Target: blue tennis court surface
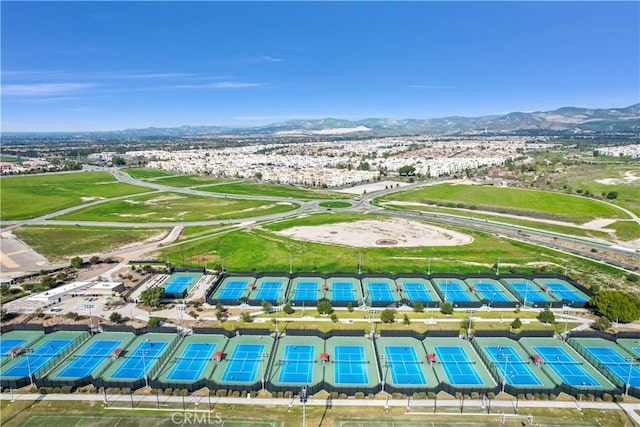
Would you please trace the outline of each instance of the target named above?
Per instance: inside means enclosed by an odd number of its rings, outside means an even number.
[[[334,366],[335,384],[368,384],[367,360],[365,358],[365,354],[363,346],[335,346]]]
[[[7,356],[8,352],[17,347],[19,347],[23,344],[27,342],[27,340],[19,339],[0,339],[0,353],[2,357],[3,357]]]
[[[260,284],[260,288],[255,299],[259,301],[266,300],[276,300],[280,291],[282,287],[283,283],[282,281],[265,281]]]
[[[483,349],[489,356],[507,384],[516,385],[529,385],[527,386],[544,385],[534,373],[529,366],[527,361],[523,360],[519,354],[511,346],[485,346]]]
[[[298,282],[295,291],[293,299],[297,301],[317,301],[318,287],[318,282]]]
[[[619,353],[615,349],[608,347],[585,347],[585,350],[602,363],[624,384],[630,384],[631,387],[640,387],[640,369],[637,365],[637,361],[631,362],[627,360]]]
[[[196,278],[192,276],[177,276],[171,278],[169,282],[164,286],[165,293],[172,294],[180,294],[184,292],[188,287]]]
[[[542,290],[527,283],[519,282],[513,282],[515,283],[510,283],[511,287],[527,302],[547,302],[551,300],[544,294]]]
[[[499,288],[496,284],[492,283],[475,283],[474,285],[478,292],[482,295],[484,299],[495,302],[507,302],[511,301],[507,293],[503,289]]]
[[[385,346],[385,353],[387,359],[388,367],[391,372],[392,380],[394,385],[402,385],[419,384],[423,385],[427,383],[424,374],[422,370],[422,366],[413,347],[409,346]]]
[[[216,343],[189,343],[177,360],[169,374],[167,375],[167,379],[171,380],[194,381],[199,379],[208,362],[210,361],[216,347]]]
[[[554,283],[548,282],[543,285],[548,287],[550,291],[557,295],[561,300],[565,300],[573,302],[587,302],[589,299],[562,283]]]
[[[370,297],[372,302],[390,302],[394,301],[393,296],[390,289],[388,284],[383,282],[369,282],[368,286],[370,293]]]
[[[32,375],[34,374],[47,363],[61,353],[67,347],[73,343],[73,340],[57,340],[54,339],[46,341],[31,352],[2,373],[2,377],[28,377],[30,371]]]
[[[403,288],[406,293],[411,301],[425,301],[429,302],[433,301],[433,300],[426,287],[423,283],[415,282],[403,282]]]
[[[230,281],[224,284],[224,288],[220,294],[219,293],[218,299],[223,300],[235,300],[239,299],[244,292],[248,285],[248,281]]]
[[[450,384],[454,385],[467,384],[484,384],[475,367],[475,364],[470,361],[463,347],[455,346],[435,346],[434,350],[436,354],[437,360],[441,365],[448,379]]]
[[[281,383],[293,383],[302,385],[311,383],[312,381],[315,347],[312,345],[286,345],[284,353],[284,360],[280,361],[281,368],[278,381]]]
[[[157,360],[167,345],[167,342],[160,342],[146,341],[139,344],[131,353],[126,356],[124,361],[112,375],[111,378],[121,378],[134,379],[143,378]]]
[[[267,361],[262,362],[263,358],[263,354],[265,346],[261,344],[237,344],[234,350],[222,376],[221,380],[225,382],[247,382],[251,383],[255,382],[260,363],[267,363]]]
[[[332,301],[355,301],[355,291],[352,283],[348,282],[335,282],[332,286]]]
[[[535,346],[531,348],[541,357],[542,361],[548,365],[562,380],[566,384],[573,386],[596,386],[600,385],[584,368],[581,364],[577,363],[565,350],[559,347]]]
[[[445,295],[445,300],[449,302],[464,302],[472,300],[470,296],[466,291],[461,284],[452,282],[442,282],[437,284],[444,293]]]
[[[75,357],[57,376],[60,378],[82,378],[90,376],[95,369],[121,344],[121,341],[101,340],[93,343],[80,354]]]

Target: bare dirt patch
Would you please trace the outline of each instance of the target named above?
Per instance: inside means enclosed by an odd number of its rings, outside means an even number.
[[[473,242],[473,238],[466,234],[419,222],[396,218],[387,220],[368,220],[313,226],[292,227],[281,231],[278,234],[296,239],[315,242],[343,245],[357,247],[386,247],[453,246],[464,245]]]

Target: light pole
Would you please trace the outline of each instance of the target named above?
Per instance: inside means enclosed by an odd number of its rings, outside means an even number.
[[[431,268],[430,270],[431,264],[431,257],[428,257],[428,275],[432,274],[431,273]]]
[[[471,320],[472,314],[476,311],[472,309],[468,309],[470,310],[467,310],[469,315],[467,327],[467,339],[470,339],[471,324]]]
[[[187,307],[183,304],[185,303],[182,303],[176,307],[178,312],[180,322],[180,326],[183,330],[184,329],[183,320],[183,314],[186,308]]]
[[[386,355],[383,355],[382,358],[385,369],[383,374],[383,378],[381,383],[382,387],[382,392],[384,393],[385,386],[387,373],[388,373],[389,359],[390,358]]]
[[[148,383],[148,379],[147,372],[145,355],[148,354],[148,350],[141,350],[140,353],[142,357],[144,374],[145,386],[147,388],[149,387]]]
[[[261,380],[262,386],[262,391],[266,390],[265,389],[265,380],[266,370],[264,366],[264,360],[268,358],[269,354],[264,352],[259,354],[261,367],[262,369],[262,376]]]
[[[302,403],[303,407],[303,412],[302,427],[306,427],[306,405],[308,398],[307,391],[307,387],[308,386],[304,385],[301,390],[300,395],[300,402]]]
[[[292,272],[292,255],[289,255],[289,273],[291,276]]]
[[[499,275],[499,266],[501,258],[502,257],[497,257],[496,270],[496,275]]]
[[[361,273],[362,257],[360,252],[359,253],[358,271],[358,274],[362,274]]]
[[[505,387],[507,379],[508,371],[508,363],[511,356],[506,354],[498,354],[497,357],[503,359],[505,362],[503,375],[502,388],[502,392],[504,392]]]
[[[628,363],[629,368],[628,370],[628,374],[627,381],[625,385],[625,396],[627,396],[629,391],[631,378],[632,366],[633,368],[633,363],[636,359],[633,357],[626,357],[625,359]]]
[[[29,355],[33,350],[34,349],[28,348],[24,348],[23,351],[25,355],[27,364],[28,372],[28,374],[31,386],[33,387],[34,385],[33,377],[30,364]]]
[[[95,306],[91,304],[86,304],[85,303],[84,308],[88,309],[89,313],[89,317],[90,327],[91,331],[93,331],[93,326],[91,310]]]

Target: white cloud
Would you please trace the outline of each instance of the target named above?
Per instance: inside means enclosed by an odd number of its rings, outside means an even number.
[[[257,62],[281,62],[284,60],[283,59],[266,55],[265,55],[257,58],[256,59]]]
[[[48,96],[80,91],[84,89],[91,88],[97,86],[93,83],[75,83],[45,83],[23,84],[14,84],[2,85],[1,90],[2,95],[7,96],[20,96],[31,97]]]
[[[269,84],[267,83],[241,82],[232,82],[225,81],[221,82],[212,83],[196,84],[189,84],[168,86],[168,88],[185,89],[227,89],[246,88],[267,86]]]

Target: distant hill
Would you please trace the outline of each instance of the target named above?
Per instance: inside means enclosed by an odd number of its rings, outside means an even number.
[[[461,117],[457,116],[428,119],[405,119],[371,118],[353,121],[334,118],[328,118],[312,120],[293,120],[254,127],[196,126],[184,126],[169,128],[154,127],[141,129],[131,129],[109,132],[82,132],[83,135],[95,134],[105,136],[128,137],[210,135],[339,135],[346,134],[367,136],[423,133],[440,134],[452,134],[466,132],[477,132],[506,133],[519,132],[570,133],[574,134],[587,133],[625,133],[640,134],[640,103],[624,108],[596,109],[565,107],[550,111],[524,112],[514,112],[504,115],[473,117]],[[6,133],[7,137],[19,133]]]

